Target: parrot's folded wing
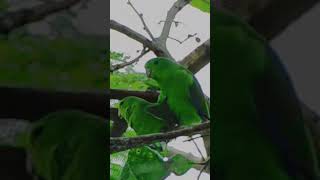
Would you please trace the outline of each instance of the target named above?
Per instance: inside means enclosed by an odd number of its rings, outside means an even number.
[[[163,120],[167,122],[169,127],[175,127],[175,124],[179,123],[176,117],[175,113],[172,112],[169,107],[167,103],[166,98],[161,103],[157,103],[147,106],[146,111],[151,114],[151,115],[155,117]]]
[[[270,142],[276,145],[276,150],[281,158],[281,160],[289,175],[296,177],[303,177],[303,179],[308,179],[313,180],[318,179],[318,163],[317,165],[314,149],[308,129],[305,126],[303,119],[299,101],[286,71],[279,58],[269,46],[266,48],[267,62],[265,69],[265,71],[262,76],[262,80],[257,81],[255,92],[257,107],[261,120],[260,125],[264,132],[270,140]]]
[[[193,77],[193,82],[191,86],[190,87],[190,91],[189,89],[190,94],[190,98],[193,105],[197,110],[199,115],[204,119],[206,119],[210,120],[210,115],[208,105],[206,100],[205,95],[203,92],[199,83],[195,77]]]

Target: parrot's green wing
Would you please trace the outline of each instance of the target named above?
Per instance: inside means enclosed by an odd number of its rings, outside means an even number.
[[[215,10],[213,16],[214,25],[213,30],[215,49],[215,56],[213,73],[214,81],[213,98],[215,102],[213,110],[215,119],[212,136],[215,174],[219,179],[226,180],[240,179],[253,180],[259,179],[264,180],[270,179],[277,180],[319,180],[319,169],[309,131],[303,122],[300,104],[286,72],[274,52],[264,39],[238,18]]]
[[[210,115],[208,105],[205,98],[205,94],[204,94],[198,81],[195,77],[190,71],[186,69],[181,66],[177,71],[176,74],[176,76],[180,76],[184,78],[182,79],[187,82],[189,87],[187,91],[184,91],[188,94],[187,95],[186,97],[191,104],[196,110],[198,115],[200,116],[203,121],[208,120],[210,120]]]
[[[168,129],[172,129],[176,127],[176,124],[178,124],[178,120],[175,114],[170,109],[167,103],[166,98],[160,103],[155,103],[150,105],[146,107],[146,112],[153,116],[162,120],[167,124],[168,128]]]
[[[208,120],[210,120],[210,115],[209,108],[207,102],[205,98],[205,94],[203,92],[199,83],[195,77],[193,77],[193,82],[189,90],[190,94],[191,101],[193,105],[197,110],[199,115],[200,115],[205,122],[206,118]]]
[[[149,102],[143,99],[137,97],[131,96],[129,96],[120,101],[118,109],[121,116],[127,121],[129,126],[134,129],[137,134],[140,135],[145,134],[156,133],[164,131],[168,129],[168,125],[167,122],[160,116],[164,116],[163,108],[162,105],[158,106],[159,104],[155,103],[155,104]],[[155,113],[157,114],[152,114]]]
[[[271,48],[267,45],[266,50],[266,54],[268,63],[265,69],[264,75],[260,81],[256,83],[255,96],[258,111],[261,119],[260,123],[263,130],[277,147],[287,171],[291,176],[312,179],[319,179],[317,159],[314,147],[310,146],[313,144],[309,131],[303,121],[300,104],[290,80],[286,71],[281,63],[279,58]]]

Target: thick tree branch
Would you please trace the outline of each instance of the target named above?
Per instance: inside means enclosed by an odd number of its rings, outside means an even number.
[[[119,100],[124,98],[128,96],[136,96],[147,100],[151,102],[156,102],[158,97],[159,93],[148,91],[132,91],[117,89],[110,89],[110,99],[119,99]]]
[[[0,118],[10,118],[25,119],[29,121],[35,121],[47,114],[55,111],[67,109],[77,109],[103,117],[107,117],[110,112],[108,106],[108,99],[121,99],[128,96],[136,96],[147,100],[151,102],[156,102],[159,93],[148,91],[132,91],[113,89],[105,91],[85,92],[78,92],[64,91],[18,87],[8,87],[0,86]]]
[[[169,10],[167,13],[167,16],[165,22],[164,20],[164,25],[160,36],[156,39],[159,39],[164,42],[166,42],[166,41],[169,36],[170,31],[172,24],[173,23],[176,16],[178,12],[186,6],[192,0],[177,0]]]
[[[268,5],[263,9],[252,15],[249,23],[255,28],[257,32],[264,35],[269,41],[276,36],[281,33],[291,24],[298,19],[318,3],[320,2],[319,0],[269,0]]]
[[[147,47],[151,50],[158,56],[166,56],[164,52],[155,44],[153,44],[155,43],[144,36],[131,29],[130,28],[119,23],[113,20],[110,20],[110,28],[123,34],[135,40],[140,43],[145,47]]]
[[[37,120],[47,114],[55,111],[67,109],[77,109],[100,116],[105,118],[109,114],[108,103],[109,96],[109,92],[74,92],[62,91],[43,89],[27,88],[17,87],[6,87],[0,86],[0,118],[10,118],[25,119],[31,121]]]
[[[0,33],[2,33],[6,34],[13,30],[22,26],[33,22],[38,21],[54,13],[70,8],[74,5],[81,1],[82,0],[61,0],[59,1],[54,1],[40,4],[35,6],[31,8],[27,8],[16,10],[18,11],[7,12],[1,15],[0,20]]]
[[[123,34],[139,42],[147,47],[150,47],[148,48],[153,49],[152,46],[152,41],[147,38],[141,34],[124,25],[121,24],[114,20],[110,20],[110,28]]]
[[[202,68],[210,62],[210,39],[208,40],[198,47],[184,58],[182,61],[179,61],[180,65],[181,64],[190,70],[194,74],[201,70]]]
[[[210,129],[210,122],[207,122],[200,124],[190,128],[187,128],[175,130],[163,133],[159,133],[147,135],[144,135],[136,137],[128,138],[124,137],[110,138],[110,153],[113,153],[130,149],[139,147],[161,141],[169,140],[179,136],[191,136],[191,135],[199,133],[205,130]]]
[[[170,30],[176,16],[178,12],[186,6],[191,0],[177,0],[169,10],[167,13],[166,20],[164,21],[164,25],[161,33],[160,36],[155,39],[154,43],[159,47],[160,47],[165,54],[166,56],[164,57],[169,57],[170,59],[174,59],[173,58],[167,48],[166,44],[167,40],[169,37]]]

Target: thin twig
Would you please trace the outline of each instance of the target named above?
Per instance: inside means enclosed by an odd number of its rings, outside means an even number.
[[[150,51],[150,49],[148,48],[143,48],[143,49],[140,54],[140,55],[133,59],[133,60],[119,64],[118,64],[111,66],[111,70],[110,71],[111,73],[115,71],[130,65],[135,63],[139,61],[141,58],[142,57]]]
[[[184,24],[180,21],[176,21],[174,20],[171,22],[175,23],[176,28],[179,24]],[[164,24],[166,21],[167,20],[162,20],[157,23],[160,24],[163,22]]]
[[[209,165],[210,161],[210,156],[205,163],[203,167],[200,171],[199,176],[198,174],[197,180],[200,180],[201,175],[208,165]]]
[[[130,38],[135,40],[140,43],[144,46],[149,48],[152,51],[158,56],[167,57],[167,54],[156,44],[152,41],[147,38],[143,35],[128,27],[119,23],[119,22],[112,20],[110,20],[110,29],[112,29],[121,33],[129,37]]]
[[[0,17],[0,33],[2,33],[7,34],[13,30],[18,28],[24,25],[41,20],[50,15],[57,12],[68,9],[80,2],[80,0],[65,0],[63,1],[51,2],[43,3],[34,6],[30,8],[26,8],[20,9],[16,11],[10,11],[3,13]]]
[[[137,10],[133,5],[130,0],[128,0],[127,3],[135,12],[139,17],[143,25],[143,29],[147,32],[151,39],[153,40],[155,39],[153,35],[150,30],[146,24],[146,23],[143,17],[143,14],[138,12]]]
[[[210,135],[201,135],[197,137],[193,137],[189,139],[182,141],[185,142],[191,141],[196,139],[206,137]]]
[[[188,40],[189,39],[197,35],[197,33],[193,34],[189,34],[185,39],[181,41],[175,38],[168,36],[168,38],[173,40],[176,41],[181,44]]]
[[[205,158],[201,151],[199,147],[195,141],[196,140],[192,139],[193,144],[194,144],[198,151],[201,156],[202,160],[205,160]]]

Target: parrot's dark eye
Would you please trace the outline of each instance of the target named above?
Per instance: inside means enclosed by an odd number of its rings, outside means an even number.
[[[123,101],[121,101],[120,104],[121,106],[123,103]]]
[[[155,61],[154,63],[156,66],[159,62],[160,61]]]

